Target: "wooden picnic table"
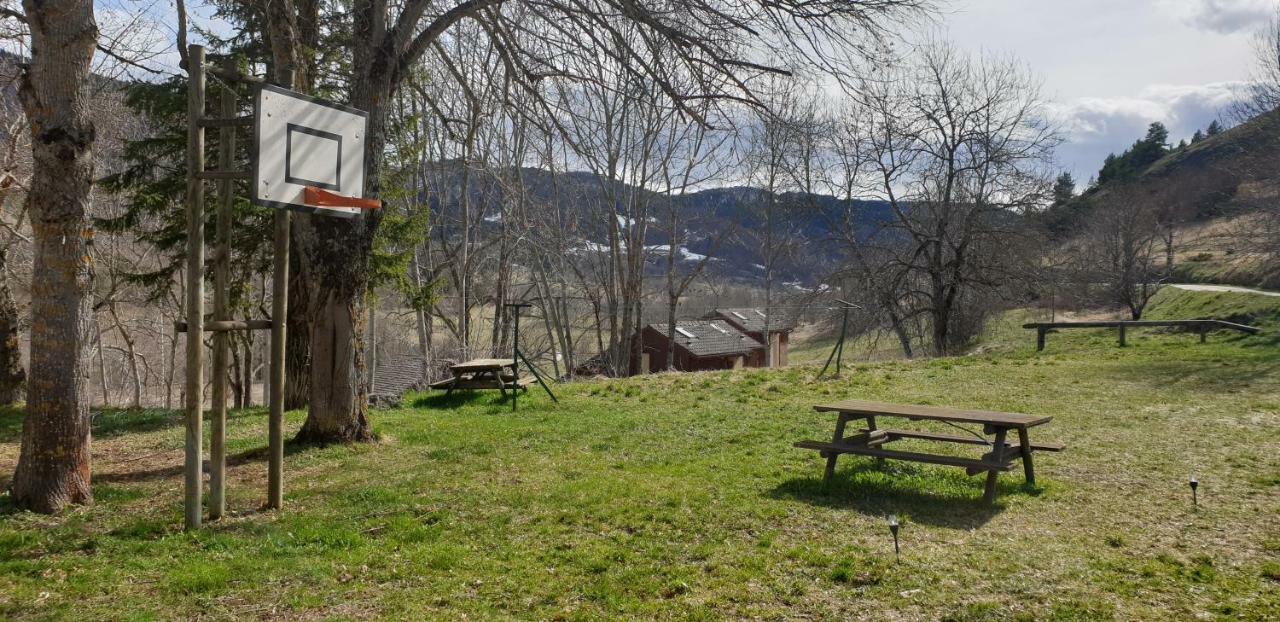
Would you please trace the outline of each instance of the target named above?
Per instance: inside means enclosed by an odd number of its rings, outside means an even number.
[[[527,390],[527,386],[536,380],[532,377],[517,378],[514,372],[516,363],[514,359],[501,359],[487,358],[468,361],[449,366],[453,377],[438,381],[432,384],[430,388],[446,390],[446,396],[456,389],[475,390],[499,390],[505,395],[507,390]]]
[[[865,455],[879,459],[892,459],[965,468],[969,475],[986,472],[984,499],[988,504],[995,501],[997,473],[1012,470],[1016,460],[1021,460],[1027,483],[1035,485],[1034,465],[1032,455],[1034,451],[1061,451],[1064,447],[1058,444],[1031,443],[1028,429],[1049,423],[1052,417],[977,410],[894,404],[856,400],[814,406],[815,411],[837,413],[836,428],[831,441],[801,441],[793,444],[798,448],[816,450],[827,459],[824,480],[829,482],[834,474],[837,458],[843,454]],[[977,459],[937,454],[886,449],[882,446],[899,439],[911,439],[988,446],[990,451]],[[962,436],[898,429],[882,429],[877,427],[877,417],[905,418],[911,421],[937,421],[955,425],[978,424],[983,426],[982,435]],[[853,435],[845,436],[848,421],[863,420],[866,427]],[[1018,444],[1014,446],[1005,441],[1010,430],[1018,434]],[[986,435],[994,435],[992,440],[985,439]]]

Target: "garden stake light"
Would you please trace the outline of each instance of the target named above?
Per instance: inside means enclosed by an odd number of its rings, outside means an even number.
[[[1198,484],[1198,479],[1194,474],[1189,481],[1189,486],[1190,486],[1193,498],[1193,507],[1198,507],[1198,498],[1197,494]]]
[[[894,541],[895,559],[900,561],[899,538],[898,534],[899,532],[899,524],[896,515],[891,515],[888,520],[888,525]]]

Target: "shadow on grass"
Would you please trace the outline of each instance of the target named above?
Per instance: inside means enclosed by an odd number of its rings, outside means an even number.
[[[182,411],[161,409],[104,409],[91,412],[91,427],[93,437],[99,439],[110,438],[132,433],[141,433],[152,432],[183,425],[184,416]],[[20,438],[25,409],[14,407],[0,407],[0,443],[18,442]],[[228,421],[266,415],[264,410],[256,409],[229,410],[227,417]]]
[[[494,406],[498,405],[509,404],[510,397],[502,397],[497,391],[469,391],[465,390],[447,394],[442,392],[418,397],[409,404],[414,408],[453,409],[468,405],[489,405]]]
[[[982,501],[984,476],[967,477],[958,472],[940,471],[941,467],[921,466],[891,462],[882,467],[873,462],[861,462],[850,468],[839,468],[829,485],[820,476],[797,478],[785,481],[767,493],[771,498],[796,500],[818,506],[836,509],[849,509],[872,516],[883,517],[893,514],[907,516],[914,522],[954,529],[971,529],[980,527],[1004,510],[1001,500],[1012,494],[1039,495],[1039,489],[1027,487],[1017,473],[1002,474],[997,481],[997,497],[995,505],[988,505]]]
[[[184,471],[184,464],[180,463],[174,465],[104,473],[93,473],[93,483],[127,483],[148,481],[181,476]],[[269,447],[263,446],[227,456],[227,467],[234,467],[254,462],[267,462]],[[285,442],[284,453],[286,457],[321,447],[314,444],[291,441]],[[210,465],[206,460],[203,464],[203,469],[207,473]]]
[[[1145,361],[1141,364],[1127,365],[1108,372],[1116,379],[1128,382],[1144,382],[1163,388],[1173,385],[1179,385],[1197,389],[1220,391],[1224,389],[1242,389],[1250,387],[1258,380],[1273,377],[1280,372],[1280,360],[1274,363],[1240,364],[1225,366],[1208,361],[1167,361]]]

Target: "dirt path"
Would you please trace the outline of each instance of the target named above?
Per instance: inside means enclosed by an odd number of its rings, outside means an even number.
[[[1280,292],[1270,291],[1236,286],[1224,285],[1196,284],[1172,284],[1172,287],[1185,290],[1194,291],[1223,292],[1249,293],[1253,294],[1276,297],[1280,297]]]

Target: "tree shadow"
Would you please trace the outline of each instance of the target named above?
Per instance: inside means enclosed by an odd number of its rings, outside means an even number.
[[[180,476],[184,474],[185,465],[180,463],[175,465],[114,472],[93,473],[92,477],[93,483],[135,483]],[[269,447],[263,446],[228,455],[226,460],[228,468],[239,466],[255,462],[266,462],[269,456]],[[284,455],[287,457],[299,454],[319,446],[313,444],[289,440],[284,444]],[[208,461],[203,461],[203,471],[208,474],[209,466]]]
[[[416,398],[409,404],[414,408],[455,409],[465,405],[485,403],[492,405],[508,404],[510,400],[509,396],[505,398],[495,391],[477,391],[461,390],[450,394],[440,393],[434,393]]]
[[[1014,494],[1037,496],[1042,489],[1027,486],[1017,474],[1002,474],[997,481],[997,496],[995,504],[989,505],[982,500],[984,476],[967,477],[960,472],[942,471],[937,468],[898,463],[887,463],[882,467],[873,461],[860,461],[851,467],[838,468],[829,484],[820,476],[794,478],[783,482],[767,493],[770,498],[795,500],[818,506],[835,509],[850,509],[866,515],[880,517],[895,515],[909,516],[913,522],[954,529],[973,529],[982,526],[1004,510],[1003,500]]]
[[[1250,365],[1242,369],[1242,365],[1221,366],[1208,361],[1145,361],[1142,365],[1126,366],[1109,372],[1115,379],[1129,382],[1144,383],[1163,388],[1182,386],[1198,390],[1220,391],[1226,389],[1245,389],[1251,387],[1256,381],[1280,374],[1280,363]]]

